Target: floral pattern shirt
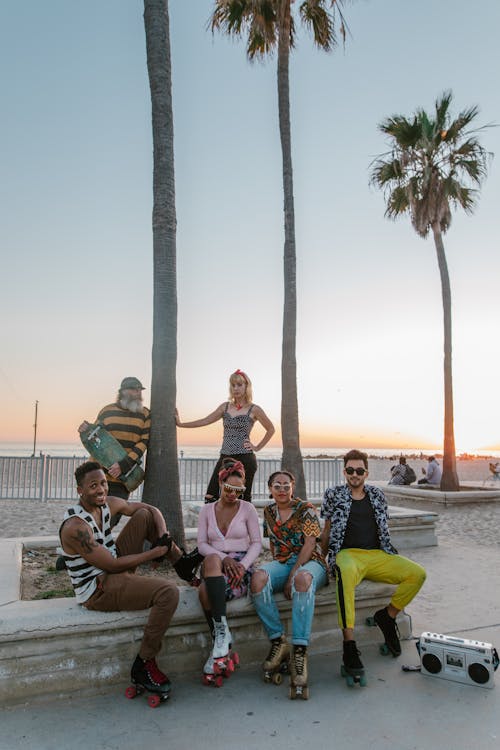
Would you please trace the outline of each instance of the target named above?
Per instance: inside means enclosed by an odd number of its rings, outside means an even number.
[[[322,554],[319,539],[321,531],[320,522],[315,508],[311,503],[295,498],[291,504],[293,511],[291,516],[285,521],[281,521],[276,503],[266,506],[264,513],[263,533],[264,537],[268,537],[274,550],[273,558],[280,562],[285,562],[293,555],[298,555],[303,547],[305,538],[312,536],[316,538],[316,544],[310,559],[319,562],[322,566],[326,567],[324,558]]]
[[[328,550],[328,564],[331,572],[334,573],[336,556],[342,547],[351,508],[353,502],[350,487],[346,484],[330,488],[325,491],[321,511],[321,517],[331,522]],[[388,525],[387,506],[385,496],[381,490],[371,485],[365,485],[364,488],[373,509],[380,543],[380,549],[390,554],[398,554],[391,542]]]

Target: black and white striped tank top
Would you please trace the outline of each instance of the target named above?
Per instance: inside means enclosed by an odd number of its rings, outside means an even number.
[[[246,453],[252,453],[252,450],[243,446],[244,441],[248,440],[254,421],[250,416],[254,406],[253,403],[245,414],[239,414],[233,417],[228,413],[229,402],[227,402],[225,411],[223,415],[223,425],[224,429],[223,436],[223,441],[221,451],[222,455],[230,455]]]
[[[95,591],[97,586],[96,577],[104,572],[92,565],[79,555],[69,555],[61,547],[58,551],[62,554],[74,589],[77,602],[81,604],[87,601]],[[93,516],[79,504],[66,510],[59,533],[67,519],[77,516],[90,525],[95,541],[106,547],[114,558],[118,556],[110,525],[111,518],[110,509],[106,503],[102,509],[102,531],[97,525]]]

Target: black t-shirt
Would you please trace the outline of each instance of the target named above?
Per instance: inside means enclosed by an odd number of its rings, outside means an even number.
[[[353,500],[344,538],[342,545],[342,549],[354,548],[363,549],[380,549],[380,543],[374,513],[368,495],[365,495],[362,500]]]

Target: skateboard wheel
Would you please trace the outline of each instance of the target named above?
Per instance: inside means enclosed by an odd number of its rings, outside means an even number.
[[[128,686],[125,691],[125,695],[128,699],[132,699],[136,697],[137,693],[137,690],[135,686]]]
[[[151,708],[155,708],[159,706],[161,701],[160,697],[157,694],[148,696],[147,700],[148,704]]]
[[[278,673],[273,674],[272,679],[273,684],[278,685],[279,685],[283,682],[282,681],[283,678],[281,673],[277,672]]]

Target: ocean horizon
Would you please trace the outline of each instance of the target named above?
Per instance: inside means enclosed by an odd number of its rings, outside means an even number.
[[[72,443],[39,441],[36,445],[35,455],[43,454],[58,457],[84,457],[88,454],[79,442]],[[413,456],[442,455],[442,451],[418,447],[384,448],[364,447],[359,448],[373,457],[389,458],[400,455]],[[220,446],[202,446],[178,445],[179,458],[205,458],[216,459],[220,453]],[[0,442],[0,457],[29,457],[33,455],[33,443],[23,442]],[[334,448],[314,447],[302,447],[302,457],[341,457],[351,448],[345,447]],[[500,458],[500,450],[476,450],[471,453],[457,448],[457,457]],[[258,455],[268,459],[281,459],[282,450],[279,446],[263,448]]]

